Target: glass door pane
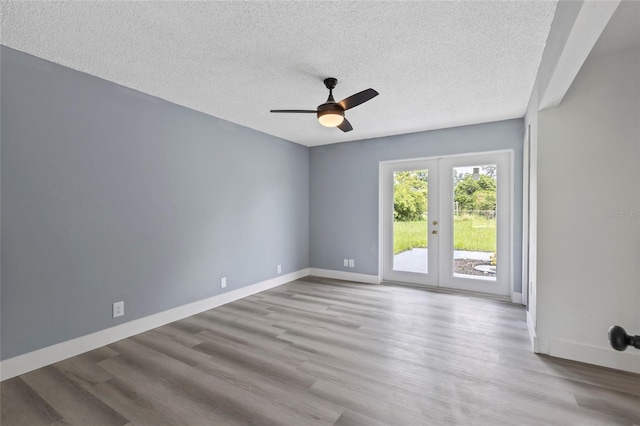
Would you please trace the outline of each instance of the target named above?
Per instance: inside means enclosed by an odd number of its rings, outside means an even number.
[[[417,170],[395,171],[393,175],[393,202],[394,206],[393,217],[393,269],[397,271],[420,273],[424,274],[428,273],[428,169],[419,169]]]
[[[454,207],[452,212],[453,236],[452,266],[454,276],[475,279],[496,281],[497,268],[497,164],[492,164],[477,165],[453,168],[453,193]]]
[[[381,180],[382,196],[381,200],[382,240],[382,270],[383,280],[437,286],[438,270],[438,205],[439,183],[438,163],[436,159],[416,159],[381,163]]]
[[[441,188],[440,236],[439,241],[441,252],[439,267],[439,284],[443,287],[508,296],[512,285],[511,250],[511,152],[495,152],[442,158],[439,163]]]

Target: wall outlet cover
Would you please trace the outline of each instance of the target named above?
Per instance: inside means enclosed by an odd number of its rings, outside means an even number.
[[[124,301],[119,301],[121,302],[114,302],[112,308],[113,318],[119,317],[124,315]]]
[[[343,265],[345,266],[343,267],[348,267],[349,265],[349,261],[348,259],[344,259]]]
[[[221,288],[225,288],[227,284],[226,277],[222,277],[220,280],[220,282]]]
[[[349,265],[347,265],[351,268],[354,268],[355,267],[355,263],[354,259],[349,259],[348,261]]]

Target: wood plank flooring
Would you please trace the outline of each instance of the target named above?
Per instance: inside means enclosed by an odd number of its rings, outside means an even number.
[[[1,383],[1,425],[341,425],[625,425],[640,424],[640,376],[531,354],[523,307],[502,301],[395,286],[375,286],[308,277],[121,341]]]

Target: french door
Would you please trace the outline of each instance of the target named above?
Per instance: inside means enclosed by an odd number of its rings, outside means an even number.
[[[490,153],[403,161],[382,162],[380,171],[382,191],[381,204],[382,274],[383,280],[474,291],[506,296],[510,294],[512,280],[511,249],[511,152]]]

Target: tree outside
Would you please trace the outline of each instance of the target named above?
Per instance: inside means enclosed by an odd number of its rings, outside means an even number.
[[[496,178],[484,174],[480,174],[478,181],[474,179],[472,174],[466,174],[466,176],[457,183],[454,188],[454,200],[459,210],[476,211],[495,211],[496,207]]]
[[[428,172],[424,170],[396,172],[394,176],[394,221],[406,222],[411,221],[422,221],[426,220],[426,214],[428,210]]]

